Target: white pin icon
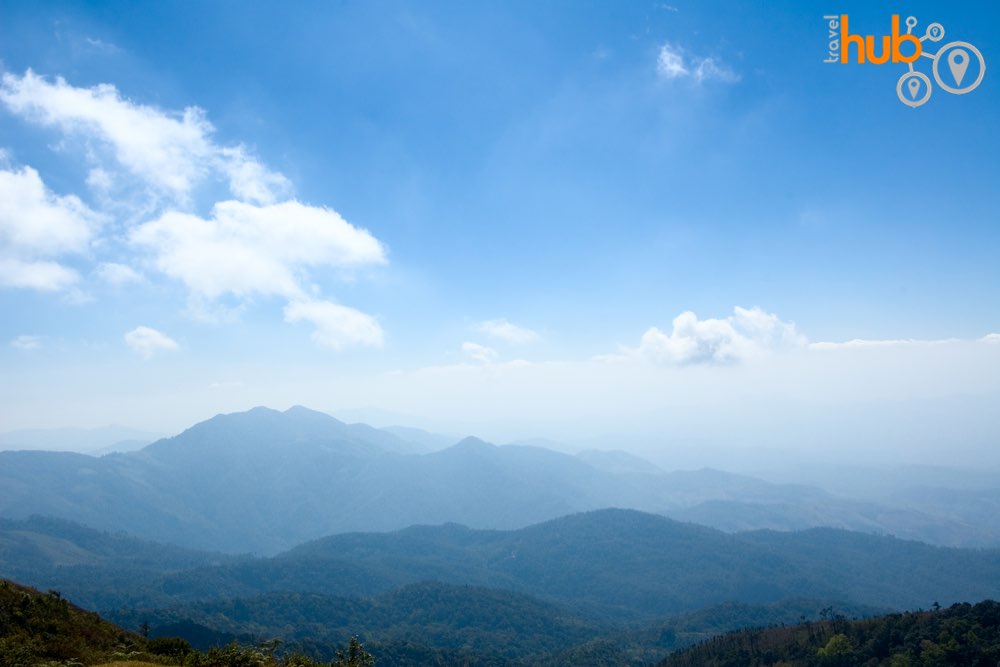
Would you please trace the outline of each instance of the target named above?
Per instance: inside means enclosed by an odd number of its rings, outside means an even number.
[[[961,87],[961,85],[969,64],[969,53],[962,49],[956,48],[951,51],[948,55],[948,62],[949,68],[954,78],[957,87]]]
[[[919,90],[920,86],[920,82],[917,78],[912,78],[907,82],[907,86],[909,89],[911,99],[916,100]]]

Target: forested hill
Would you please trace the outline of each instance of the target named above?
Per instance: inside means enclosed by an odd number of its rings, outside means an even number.
[[[107,622],[96,613],[77,608],[56,591],[42,592],[0,577],[0,667],[28,667],[34,665],[57,667],[109,664],[146,666],[227,667],[328,667],[297,653],[276,653],[279,642],[272,641],[256,645],[239,645],[233,642],[222,648],[215,645],[205,653],[194,650],[185,639],[178,637],[162,637],[150,639]],[[373,659],[355,639],[351,637],[345,650],[335,647],[331,649],[332,662],[328,661],[329,667],[373,667]]]
[[[931,666],[996,667],[1000,662],[1000,602],[985,601],[974,605],[960,604],[934,611],[898,614],[852,621],[837,618],[794,626],[739,631],[720,636],[670,656],[661,663],[659,667],[751,667],[777,665],[792,667],[854,666],[889,667]]]
[[[211,556],[180,552],[175,561],[149,562],[149,569],[123,568],[120,559],[104,558],[101,540],[117,540],[75,529],[59,540],[54,530],[41,533],[29,523],[0,526],[0,563],[6,572],[18,571],[26,584],[58,589],[96,610],[109,610],[126,606],[161,607],[213,597],[231,599],[252,597],[271,592],[294,592],[370,598],[422,580],[514,591],[573,608],[579,613],[606,620],[650,620],[730,601],[759,605],[795,597],[836,600],[886,609],[911,609],[956,602],[1000,598],[1000,551],[950,549],[879,536],[819,528],[792,534],[764,532],[734,535],[631,510],[602,510],[568,516],[514,531],[475,530],[455,525],[413,527],[388,533],[355,533],[327,537],[269,559],[211,560]],[[5,553],[35,553],[31,568],[19,560],[5,564]],[[88,549],[73,550],[77,533],[88,539]],[[60,558],[46,561],[43,555],[54,553]],[[184,559],[195,566],[185,570]]]
[[[31,665],[51,661],[58,663],[72,661],[95,664],[115,659],[125,659],[146,647],[145,640],[140,636],[103,621],[97,614],[77,608],[54,591],[44,593],[0,578],[0,665],[9,666]]]

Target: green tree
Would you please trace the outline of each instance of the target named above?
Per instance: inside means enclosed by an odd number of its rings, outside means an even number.
[[[818,649],[817,654],[824,665],[839,666],[854,665],[854,655],[855,649],[850,639],[844,633],[837,633],[832,636],[825,646]]]
[[[374,667],[375,663],[374,657],[366,651],[356,636],[351,637],[345,654],[345,650],[338,650],[335,659],[331,662],[331,667]]]
[[[912,661],[907,653],[900,653],[892,654],[890,662],[890,667],[912,667]]]
[[[845,656],[853,653],[854,648],[849,638],[841,632],[832,636],[825,646],[819,649],[817,653],[822,657],[834,657]]]

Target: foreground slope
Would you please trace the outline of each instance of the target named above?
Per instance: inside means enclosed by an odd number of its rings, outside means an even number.
[[[0,578],[0,664],[13,666],[38,664],[47,661],[71,661],[95,664],[115,659],[123,659],[134,652],[145,648],[145,641],[141,637],[102,620],[96,614],[77,608],[55,592],[44,593]]]

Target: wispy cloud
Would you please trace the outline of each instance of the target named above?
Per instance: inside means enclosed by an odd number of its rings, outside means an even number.
[[[28,351],[38,349],[41,347],[41,338],[36,335],[19,335],[9,343],[11,346],[17,349]]]
[[[107,42],[98,38],[94,38],[89,36],[84,38],[84,43],[91,49],[95,51],[110,55],[121,53],[122,49],[113,43]]]
[[[123,264],[112,262],[105,262],[98,265],[95,270],[95,274],[101,281],[111,285],[120,286],[135,283],[143,282],[144,279],[142,275],[129,266]]]
[[[318,345],[336,350],[349,346],[360,345],[376,347],[382,346],[384,339],[384,332],[375,318],[358,310],[328,301],[303,300],[290,303],[284,310],[285,321],[292,323],[307,320],[317,328],[311,337]]]
[[[148,359],[160,352],[177,350],[179,346],[175,341],[166,335],[152,328],[144,326],[139,326],[123,335],[127,345],[144,359]]]
[[[474,329],[491,337],[513,344],[524,344],[532,342],[539,338],[538,333],[530,329],[513,324],[503,318],[484,321],[475,325]]]
[[[724,83],[734,83],[740,81],[740,76],[720,59],[713,57],[689,56],[681,46],[665,41],[660,47],[657,59],[657,71],[661,77],[668,80],[685,79],[691,79],[699,83],[710,81],[718,81]]]
[[[462,350],[467,356],[475,361],[486,364],[490,364],[496,361],[498,357],[497,351],[486,346],[476,343],[467,341],[462,344]]]

